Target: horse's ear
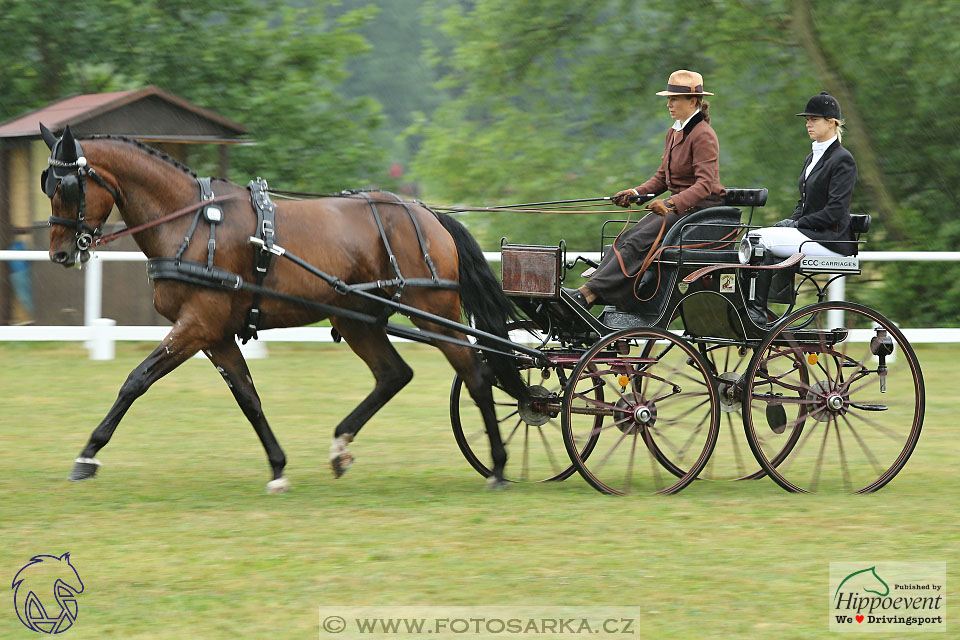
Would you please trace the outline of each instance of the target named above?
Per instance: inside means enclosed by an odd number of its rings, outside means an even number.
[[[59,159],[65,162],[74,162],[78,159],[77,152],[77,144],[68,124],[65,128],[61,141],[62,141],[60,149],[60,157]]]
[[[59,557],[59,560],[69,562],[70,557],[70,553],[66,552]]]
[[[47,144],[48,148],[52,150],[57,140],[56,135],[41,122],[39,125],[40,127],[40,131],[43,141]]]

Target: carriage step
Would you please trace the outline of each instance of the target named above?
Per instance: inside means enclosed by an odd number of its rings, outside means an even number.
[[[884,411],[888,410],[888,406],[880,404],[872,404],[852,403],[851,401],[850,406],[861,410],[868,411],[876,411],[874,412]]]
[[[608,327],[612,329],[646,328],[651,326],[655,322],[656,318],[649,317],[651,316],[632,313],[619,310],[612,306],[607,306],[599,317],[601,322]]]

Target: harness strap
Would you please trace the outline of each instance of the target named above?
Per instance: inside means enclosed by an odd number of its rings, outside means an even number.
[[[436,282],[440,281],[431,257],[428,252],[427,242],[423,236],[419,225],[413,212],[406,202],[401,199],[398,195],[390,192],[382,192],[385,194],[394,197],[403,207],[407,213],[414,227],[422,254],[431,274],[432,279]]]
[[[257,288],[261,288],[266,277],[272,259],[275,237],[275,205],[269,197],[267,182],[259,176],[255,181],[250,181],[247,186],[250,192],[251,203],[257,215],[257,222],[254,236],[250,238],[250,243],[259,247],[254,256],[254,274]],[[260,291],[255,290],[251,306],[247,313],[245,321],[240,336],[243,344],[252,339],[256,339],[258,330],[262,319],[260,307],[261,299]]]
[[[357,193],[366,199],[371,210],[386,251],[388,255],[388,259],[396,274],[398,283],[396,291],[392,299],[396,302],[401,298],[405,280],[399,268],[398,262],[393,252],[383,226],[382,221],[376,206],[372,198],[363,191]]]
[[[427,318],[441,326],[455,327],[464,333],[477,337],[483,336],[495,342],[501,348],[460,340],[447,335],[385,322],[382,317],[377,317],[361,312],[322,303],[279,292],[246,282],[239,275],[217,268],[209,269],[202,263],[186,260],[178,263],[173,258],[152,258],[147,261],[147,273],[150,280],[169,279],[197,285],[228,290],[242,290],[251,292],[256,296],[262,295],[317,310],[326,315],[382,326],[387,334],[393,335],[428,344],[447,342],[487,353],[494,353],[522,361],[546,364],[541,353],[536,349],[478,331],[443,318],[397,303],[389,303],[382,298],[375,299],[382,304],[392,304],[405,315]],[[283,255],[316,275],[326,275],[295,256],[284,251]],[[372,294],[363,294],[371,298]]]

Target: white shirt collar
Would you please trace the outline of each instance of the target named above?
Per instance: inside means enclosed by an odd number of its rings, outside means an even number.
[[[804,173],[805,179],[808,178],[813,169],[824,155],[826,150],[838,139],[836,135],[829,140],[822,142],[812,141],[812,158]]]
[[[693,114],[684,121],[676,120],[672,128],[675,130],[682,130],[697,113],[700,113],[700,109],[697,109]]]
[[[821,154],[828,148],[838,139],[836,135],[826,141],[822,142],[812,141],[812,150],[814,154]]]

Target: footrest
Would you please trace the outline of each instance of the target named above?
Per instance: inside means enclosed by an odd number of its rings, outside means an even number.
[[[832,346],[843,341],[848,337],[849,331],[843,327],[830,330],[820,330],[802,329],[795,331],[785,330],[779,333],[777,337],[773,340],[773,344],[780,346]]]

